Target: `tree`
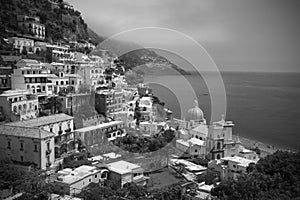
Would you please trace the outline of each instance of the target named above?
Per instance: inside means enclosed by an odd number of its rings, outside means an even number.
[[[296,198],[300,196],[300,152],[295,153],[289,152],[278,151],[273,154],[259,160],[255,166],[249,166],[247,170],[248,174],[240,175],[237,180],[226,180],[221,182],[217,187],[212,190],[212,195],[216,196],[220,199],[273,199],[278,200],[283,199],[292,199]]]

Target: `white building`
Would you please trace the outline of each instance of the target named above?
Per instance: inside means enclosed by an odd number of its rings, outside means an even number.
[[[13,46],[14,48],[19,50],[20,54],[24,49],[28,52],[26,53],[34,53],[34,40],[29,39],[25,38],[15,37],[12,37],[8,38],[9,43],[13,44]]]
[[[21,68],[14,69],[11,80],[12,84],[12,89],[24,89],[29,90],[34,94],[43,95],[45,96],[52,95],[53,87],[53,83],[48,79],[55,76],[54,74],[51,74],[50,70],[49,70],[42,64],[33,62],[27,62],[27,60],[21,60],[17,63],[20,67]]]
[[[0,107],[1,107],[7,121],[16,121],[29,119],[36,118],[38,115],[38,109],[39,107],[38,100],[37,96],[32,94],[27,90],[8,90],[10,91],[6,91],[0,95]]]
[[[109,173],[109,178],[107,179],[115,181],[120,185],[118,186],[122,187],[127,183],[135,183],[138,185],[142,185],[142,186],[146,185],[149,178],[149,177],[144,176],[144,169],[143,169],[138,165],[130,163],[126,161],[121,160],[121,161],[114,162],[107,165],[110,172]]]
[[[209,168],[216,171],[220,173],[220,178],[223,179],[228,179],[230,178],[237,179],[237,178],[240,174],[248,172],[246,170],[249,165],[252,164],[256,164],[257,161],[244,158],[238,156],[234,156],[232,157],[226,157],[222,158],[219,160],[214,160],[209,162],[208,167]]]
[[[140,122],[139,127],[139,129],[145,131],[146,133],[150,135],[154,135],[154,134],[158,133],[163,130],[167,130],[169,128],[167,123],[165,122],[156,122],[142,121],[144,122]]]
[[[196,156],[200,156],[204,158],[206,155],[206,148],[205,143],[204,141],[193,137],[194,138],[192,138],[188,140],[180,139],[176,140],[176,148],[182,151],[183,152],[189,153],[191,155]]]
[[[58,171],[59,176],[58,177],[56,181],[55,179],[55,184],[60,187],[62,193],[63,192],[72,195],[80,193],[86,187],[91,183],[98,183],[103,181],[107,179],[108,171],[107,169],[98,169],[97,167],[93,166],[81,165],[83,166],[78,167],[73,170],[69,168],[66,168],[60,171]]]
[[[185,140],[186,142],[191,138],[195,138],[204,141],[204,146],[206,146],[206,151],[207,157],[211,160],[215,159],[219,159],[223,157],[239,155],[238,154],[241,149],[242,145],[241,147],[240,141],[236,141],[232,139],[232,129],[234,125],[232,121],[226,121],[223,115],[221,121],[217,122],[213,122],[211,125],[207,125],[204,116],[203,111],[199,107],[197,102],[195,99],[194,108],[189,109],[185,119],[183,120],[174,119],[175,122],[179,124],[179,128],[185,131],[179,131],[177,138]]]

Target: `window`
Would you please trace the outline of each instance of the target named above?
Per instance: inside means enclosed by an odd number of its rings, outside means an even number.
[[[38,152],[38,145],[36,144],[34,144],[34,152]]]
[[[218,142],[217,145],[217,149],[220,149],[221,147],[221,142]]]
[[[50,142],[48,142],[47,145],[47,150],[50,150]]]
[[[7,149],[11,149],[11,142],[9,140],[7,143]]]
[[[20,158],[21,162],[25,161],[24,160],[22,155]]]
[[[221,157],[218,153],[217,158],[218,159],[222,158]]]
[[[53,128],[50,128],[50,132],[53,132]]]
[[[194,152],[197,153],[197,149],[195,149]]]
[[[89,182],[91,182],[91,179],[89,179]]]
[[[106,178],[106,173],[102,173],[104,174],[101,174],[101,178]]]
[[[236,168],[236,165],[233,165],[233,168]]]
[[[95,178],[97,178],[97,174],[96,173]]]
[[[24,149],[24,145],[22,141],[20,144],[20,151],[23,151]]]

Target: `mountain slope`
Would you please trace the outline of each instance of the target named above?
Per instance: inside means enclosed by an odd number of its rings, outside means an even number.
[[[72,8],[66,3],[61,0],[54,0],[50,1],[46,0],[0,0],[0,36],[5,37],[18,34],[19,35],[26,35],[31,36],[31,34],[18,25],[17,16],[19,15],[36,16],[40,18],[40,23],[45,25],[46,31],[46,40],[50,42],[54,42],[64,40],[88,40],[89,37],[87,29],[87,25],[84,21],[82,17],[80,12]]]

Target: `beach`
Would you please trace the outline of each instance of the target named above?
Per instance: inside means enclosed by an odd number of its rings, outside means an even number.
[[[275,152],[280,150],[283,151],[291,151],[286,149],[276,147],[276,146],[271,145],[267,144],[251,139],[249,139],[244,137],[240,137],[239,135],[239,139],[241,143],[244,147],[248,149],[252,149],[257,147],[259,148],[261,152],[260,157],[262,158],[267,156],[268,155],[275,153]],[[237,135],[233,135],[233,139],[236,140],[238,136]]]

